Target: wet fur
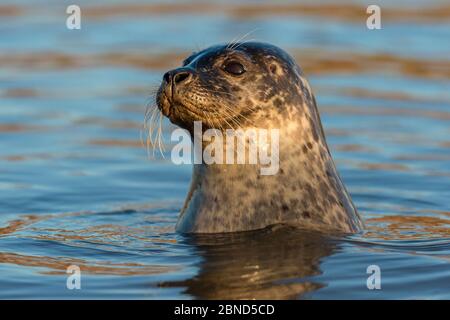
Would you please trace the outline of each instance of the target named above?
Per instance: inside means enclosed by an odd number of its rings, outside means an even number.
[[[214,46],[193,55],[185,60],[184,67],[195,71],[195,81],[180,89],[171,98],[167,94],[167,89],[162,85],[157,96],[157,103],[162,112],[174,123],[192,132],[193,121],[203,121],[204,129],[251,128],[280,129],[280,169],[277,175],[270,176],[260,175],[260,165],[194,165],[191,187],[177,223],[177,231],[189,233],[210,233],[254,230],[281,223],[319,230],[334,230],[344,232],[357,232],[363,228],[363,224],[337,172],[328,148],[313,93],[296,62],[284,51],[272,45],[254,42],[230,45]],[[238,59],[247,67],[244,75],[237,77],[226,74],[221,68],[226,59]]]

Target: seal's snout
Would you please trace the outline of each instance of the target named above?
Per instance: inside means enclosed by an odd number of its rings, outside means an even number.
[[[163,79],[160,88],[158,92],[157,101],[158,106],[165,116],[172,120],[176,120],[176,114],[183,113],[182,108],[178,108],[185,105],[184,100],[187,92],[190,90],[189,85],[195,78],[195,71],[187,67],[181,67],[167,72],[163,75]]]
[[[173,70],[169,71],[164,74],[163,78],[167,85],[171,86],[172,88],[181,86],[186,85],[193,80],[193,72],[187,68],[178,68]]]
[[[194,78],[194,71],[186,67],[182,67],[166,72],[163,77],[163,81],[161,86],[166,96],[169,100],[171,104],[175,102],[176,103],[181,103],[182,98],[185,93],[189,83],[191,83]]]

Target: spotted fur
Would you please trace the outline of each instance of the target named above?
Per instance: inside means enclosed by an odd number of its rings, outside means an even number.
[[[230,232],[258,229],[277,224],[288,224],[310,229],[356,232],[363,228],[363,224],[341,179],[338,174],[327,145],[315,99],[310,86],[293,58],[281,49],[269,44],[250,42],[228,46],[224,45],[211,47],[189,57],[181,68],[192,73],[194,78],[188,85],[172,88],[163,83],[157,97],[158,106],[172,122],[192,132],[193,121],[203,121],[205,129],[212,128],[224,130],[230,127],[280,129],[279,172],[274,176],[264,176],[260,174],[260,165],[208,165],[204,164],[194,165],[191,187],[177,223],[177,231],[189,233],[207,233]],[[222,66],[229,59],[239,60],[245,67],[246,71],[242,76],[232,76],[223,71]],[[176,90],[168,94],[169,89]]]

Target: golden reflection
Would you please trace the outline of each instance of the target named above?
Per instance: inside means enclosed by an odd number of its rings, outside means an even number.
[[[222,13],[237,19],[245,19],[258,17],[289,16],[309,16],[346,21],[364,21],[365,16],[360,14],[366,12],[366,5],[353,3],[317,3],[313,2],[305,3],[278,3],[262,2],[257,5],[244,3],[228,3],[223,2],[213,3],[206,1],[195,2],[161,3],[148,3],[122,4],[83,6],[83,15],[89,19],[119,16],[161,16],[169,14],[201,14],[208,15]],[[444,4],[418,7],[394,7],[390,6],[383,8],[383,19],[390,21],[447,21],[450,17],[450,4]],[[14,16],[33,13],[33,10],[25,10],[24,7],[11,5],[0,5],[0,16]]]
[[[324,105],[320,107],[320,111],[324,113],[331,114],[345,114],[360,115],[383,116],[404,116],[420,118],[427,118],[448,121],[450,120],[450,112],[446,111],[438,110],[414,109],[409,108],[387,107],[380,106],[369,108],[363,108],[355,106],[338,106]]]
[[[335,246],[329,239],[321,235],[283,227],[278,229],[234,234],[210,235],[203,235],[190,238],[186,242],[195,246],[198,255],[203,259],[199,266],[199,273],[191,279],[183,281],[173,281],[161,283],[160,287],[185,287],[184,293],[202,299],[297,299],[312,291],[318,290],[323,284],[308,279],[308,277],[321,274],[320,265],[321,260],[333,253]]]
[[[174,238],[155,236],[164,233],[174,233],[173,226],[175,217],[160,215],[142,218],[166,223],[135,227],[117,225],[113,223],[89,226],[73,230],[66,228],[64,218],[71,220],[78,217],[96,214],[89,212],[74,212],[61,214],[36,216],[31,214],[12,221],[0,229],[0,236],[8,236],[20,231],[25,233],[21,236],[38,240],[49,240],[77,247],[80,240],[91,249],[100,244],[103,250],[108,250],[108,245],[116,245],[122,243],[123,239],[134,239],[148,248],[164,249],[168,244],[188,245],[192,250],[192,255],[202,259],[196,266],[199,270],[194,277],[181,281],[167,281],[159,284],[161,288],[173,287],[182,288],[185,294],[202,299],[295,299],[307,297],[309,293],[319,290],[324,284],[311,278],[321,274],[321,261],[334,254],[338,246],[333,235],[324,235],[282,226],[251,232],[224,234],[185,236],[181,241]],[[23,266],[45,268],[37,271],[46,274],[65,274],[67,267],[73,263],[89,274],[114,275],[125,276],[163,274],[177,271],[178,267],[127,262],[114,263],[109,261],[89,260],[64,256],[56,257],[7,252],[0,252],[0,263],[5,263]],[[400,215],[366,218],[367,229],[362,237],[370,241],[379,239],[388,240],[408,240],[442,238],[450,238],[450,213],[437,211],[405,216]],[[129,207],[104,214],[123,214],[134,213],[133,209]],[[153,204],[137,205],[134,209],[146,209],[160,206]],[[53,228],[48,226],[51,219],[55,219]],[[45,228],[38,224],[46,219]]]
[[[0,252],[0,263],[5,263],[14,264],[22,266],[46,268],[49,269],[40,273],[45,274],[65,274],[68,266],[73,265],[79,266],[83,273],[91,274],[114,275],[128,276],[135,275],[147,275],[174,272],[179,268],[175,267],[152,265],[144,265],[136,263],[110,263],[102,261],[98,263],[86,261],[82,259],[64,258],[60,257],[56,258],[45,256],[31,256],[6,252]]]
[[[399,91],[376,90],[371,88],[370,90],[366,88],[345,86],[346,87],[341,87],[329,85],[316,85],[315,87],[319,96],[321,92],[329,94],[341,95],[346,96],[363,98],[388,100],[406,102],[415,102],[435,104],[450,104],[450,99],[443,96],[424,96],[415,94],[411,92],[403,91],[398,88],[394,88]]]
[[[37,91],[35,89],[31,88],[12,88],[6,90],[3,95],[6,97],[19,98],[31,98],[38,97],[39,95]]]
[[[308,75],[327,74],[354,74],[372,72],[387,72],[412,77],[436,79],[450,79],[450,60],[444,60],[406,57],[385,53],[371,53],[337,52],[331,56],[328,52],[316,49],[299,50],[292,47],[290,51]],[[18,68],[33,69],[60,69],[83,68],[103,66],[114,66],[163,71],[178,66],[185,57],[191,53],[187,51],[179,52],[168,51],[159,53],[116,52],[101,54],[86,54],[80,55],[58,52],[39,52],[15,54],[0,54],[0,64]]]
[[[408,166],[404,164],[388,163],[367,163],[363,162],[356,165],[359,166],[357,167],[367,170],[373,170],[394,171],[399,171],[404,172],[412,170]]]
[[[55,242],[81,248],[86,245],[91,248],[95,248],[99,245],[103,245],[102,250],[108,251],[108,245],[114,246],[123,244],[123,239],[134,239],[147,249],[163,249],[168,244],[176,243],[176,239],[162,239],[158,237],[149,237],[149,235],[160,234],[167,232],[173,232],[174,219],[155,215],[151,219],[158,218],[160,222],[167,221],[170,227],[163,225],[152,225],[145,227],[133,227],[110,224],[93,225],[83,228],[70,229],[64,219],[72,220],[78,217],[88,216],[97,214],[92,212],[69,212],[60,214],[36,215],[30,215],[22,216],[18,219],[10,221],[5,226],[0,228],[0,237],[14,236],[16,232],[23,232],[21,237]],[[83,259],[67,257],[55,257],[23,254],[8,252],[0,252],[0,263],[6,263],[32,267],[39,267],[49,269],[40,272],[46,274],[60,274],[65,273],[68,266],[72,264],[78,265],[83,272],[92,274],[115,275],[145,275],[174,272],[178,267],[125,262],[121,263],[115,263],[108,261],[90,261]],[[153,203],[151,204],[138,204],[124,208],[120,208],[116,211],[106,212],[104,214],[125,214],[134,213],[134,209],[147,210],[169,205],[166,203]],[[55,227],[44,227],[38,224],[45,221],[47,225],[52,222]],[[74,226],[75,222],[70,222],[70,226]]]
[[[89,144],[94,145],[104,146],[111,147],[128,147],[141,148],[146,147],[138,140],[132,140],[106,139],[93,139],[89,141]]]
[[[337,144],[332,147],[332,148],[338,151],[345,152],[359,152],[374,153],[376,150],[374,148],[359,144]]]
[[[74,121],[75,124],[80,125],[95,125],[113,129],[139,129],[143,124],[140,122],[128,120],[113,120],[105,118],[99,117],[84,117]],[[143,108],[141,107],[141,113]]]
[[[442,238],[450,238],[450,220],[444,217],[430,216],[411,216],[393,215],[366,219],[366,229],[365,237],[370,238],[388,240],[404,240]],[[449,212],[445,214],[449,217]]]
[[[6,123],[2,124],[0,123],[0,134],[3,133],[16,133],[21,132],[36,131],[44,129],[36,126],[21,124]]]
[[[184,2],[170,4],[164,3],[142,4],[122,4],[106,6],[90,6],[85,8],[83,12],[88,18],[101,18],[121,15],[119,16],[127,15],[138,16],[173,14],[209,14],[221,13],[236,18],[247,18],[266,16],[266,17],[277,16],[313,16],[331,19],[349,21],[364,21],[365,16],[360,14],[366,12],[366,8],[363,4],[343,3],[336,4],[330,3],[279,3],[275,4],[268,2],[262,2],[257,5],[242,3],[213,3],[205,1],[188,3]],[[411,7],[389,7],[383,8],[383,19],[389,20],[426,21],[430,20],[435,21],[441,20],[446,22],[450,17],[450,5],[446,4],[442,4],[438,6],[424,6],[419,9]]]
[[[17,6],[11,5],[0,5],[0,17],[2,16],[6,17],[11,16],[16,16],[24,13],[24,10],[21,8]]]
[[[9,235],[18,231],[25,227],[30,225],[36,222],[49,218],[51,216],[47,215],[38,216],[36,215],[25,215],[27,216],[23,216],[19,219],[11,221],[4,227],[0,227],[0,237],[4,236]]]

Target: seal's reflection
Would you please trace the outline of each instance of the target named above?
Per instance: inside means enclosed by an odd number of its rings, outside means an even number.
[[[164,283],[163,286],[185,287],[185,293],[199,299],[299,299],[306,293],[320,289],[323,285],[313,281],[309,277],[320,274],[320,260],[332,254],[336,245],[328,238],[320,234],[302,231],[285,227],[280,227],[260,231],[229,234],[197,235],[186,238],[186,242],[196,246],[198,254],[203,258],[199,265],[199,273],[193,278],[185,281]]]

